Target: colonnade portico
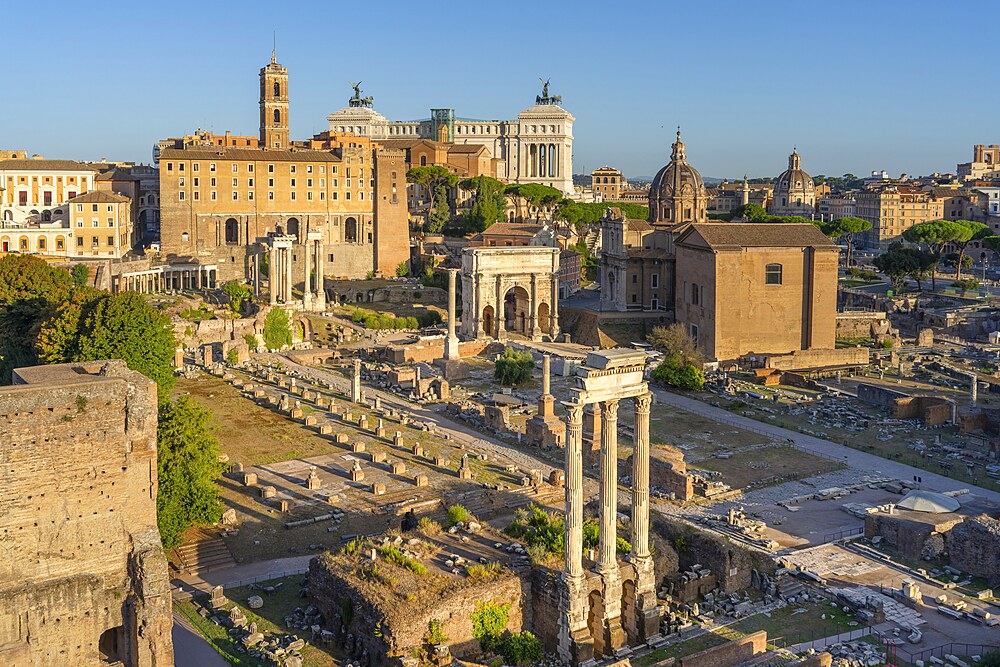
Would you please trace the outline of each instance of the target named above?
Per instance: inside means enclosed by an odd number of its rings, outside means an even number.
[[[122,272],[112,277],[112,292],[132,291],[145,294],[175,290],[216,289],[218,285],[217,280],[217,266],[213,264],[174,264],[154,267],[144,270]]]
[[[321,231],[309,231],[306,236],[304,247],[304,267],[303,304],[306,310],[324,310],[326,306],[326,298],[324,286],[324,268],[323,235]]]
[[[563,662],[578,665],[599,655],[608,656],[628,642],[638,643],[657,633],[659,624],[652,557],[649,546],[649,422],[651,395],[643,378],[645,355],[636,350],[616,349],[588,353],[585,365],[578,369],[573,400],[567,403],[567,437],[565,453],[566,506],[564,571],[561,579],[559,653]],[[600,542],[598,559],[593,573],[586,573],[583,566],[583,474],[582,439],[584,406],[600,403],[602,419],[600,481]],[[619,564],[616,553],[617,531],[617,438],[619,401],[633,398],[635,413],[632,489],[631,554],[625,563]],[[623,573],[630,579],[630,596],[623,595]]]
[[[294,306],[292,289],[294,282],[293,272],[294,248],[299,238],[294,235],[270,234],[258,240],[258,251],[253,254],[250,270],[255,295],[260,297],[262,284],[260,264],[262,253],[267,252],[268,270],[269,302],[271,306],[280,303]],[[301,246],[303,253],[303,296],[301,304],[306,310],[322,310],[326,308],[326,296],[324,282],[325,260],[323,242],[323,233],[319,231],[308,231]]]

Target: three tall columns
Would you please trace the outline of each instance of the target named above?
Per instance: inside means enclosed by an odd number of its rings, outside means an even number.
[[[635,607],[626,613],[629,627],[623,628],[621,567],[617,559],[618,440],[617,436],[619,399],[601,401],[600,530],[599,554],[595,570],[600,579],[600,596],[591,610],[591,587],[587,584],[582,562],[583,542],[583,403],[567,403],[567,433],[565,457],[565,481],[566,502],[564,571],[561,604],[562,613],[559,652],[564,661],[579,665],[597,654],[608,655],[626,643],[626,632],[632,638],[643,640],[658,632],[658,622],[653,564],[649,546],[649,425],[651,394],[645,392],[633,398],[635,415],[632,478],[632,552],[629,560],[635,571]],[[591,611],[598,616],[597,634],[591,638],[588,621]]]

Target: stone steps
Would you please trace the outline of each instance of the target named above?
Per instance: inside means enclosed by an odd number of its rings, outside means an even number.
[[[184,569],[190,572],[206,571],[235,566],[235,561],[225,542],[218,536],[184,544],[173,550],[183,565]]]

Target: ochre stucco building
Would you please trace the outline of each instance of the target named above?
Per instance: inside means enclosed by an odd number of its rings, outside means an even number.
[[[272,61],[260,71],[260,136],[256,144],[242,137],[212,135],[160,142],[161,248],[168,262],[216,265],[219,281],[250,279],[257,240],[275,231],[297,237],[292,262],[297,267],[304,261],[307,233],[321,233],[327,277],[362,278],[369,274],[394,275],[399,264],[410,259],[404,151],[373,145],[369,139],[325,133],[303,142],[288,140],[288,71],[272,57]],[[293,276],[304,276],[301,268],[294,269]]]

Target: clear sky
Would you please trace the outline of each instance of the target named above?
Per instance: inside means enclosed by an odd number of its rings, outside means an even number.
[[[993,84],[986,27],[997,22],[997,0],[942,2],[882,0],[823,2],[662,2],[479,2],[372,0],[363,2],[247,1],[84,2],[10,2],[2,14],[3,100],[0,104],[0,145],[58,158],[150,161],[153,142],[200,128],[257,134],[258,69],[268,61],[275,32],[278,60],[290,70],[292,138],[305,138],[326,128],[325,115],[344,106],[351,93],[347,82],[361,80],[376,109],[391,119],[425,118],[431,107],[454,107],[458,116],[508,120],[533,102],[543,75],[575,118],[574,171],[580,173],[608,163],[633,176],[650,176],[667,161],[675,127],[681,125],[689,159],[706,177],[766,176],[781,173],[794,144],[803,156],[803,167],[812,174],[865,174],[875,169],[914,174],[954,170],[957,162],[970,160],[973,143],[1000,143],[1000,86]]]

